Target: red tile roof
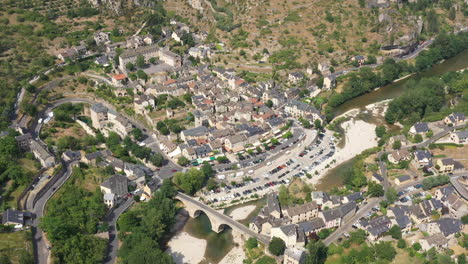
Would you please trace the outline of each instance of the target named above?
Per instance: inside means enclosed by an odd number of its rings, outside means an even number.
[[[123,80],[127,78],[125,74],[118,74],[111,76],[116,80]]]

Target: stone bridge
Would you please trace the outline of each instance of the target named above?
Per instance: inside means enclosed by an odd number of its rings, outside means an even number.
[[[181,201],[185,206],[185,207],[188,212],[190,217],[194,218],[199,216],[201,212],[205,213],[209,219],[212,227],[212,230],[217,233],[223,231],[226,226],[230,227],[234,231],[238,232],[249,237],[253,237],[257,238],[257,240],[265,245],[269,243],[269,237],[257,233],[253,231],[244,225],[234,220],[228,216],[224,214],[219,212],[203,203],[187,195],[182,193],[178,193],[175,198]]]

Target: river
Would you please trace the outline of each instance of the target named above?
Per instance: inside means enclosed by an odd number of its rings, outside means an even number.
[[[410,80],[423,77],[440,75],[450,71],[457,71],[463,69],[468,68],[468,50],[465,50],[458,55],[441,63],[434,66],[429,70],[421,73],[415,74],[407,78],[395,82],[363,95],[350,100],[334,109],[333,115],[338,116],[350,110],[357,108],[362,108],[368,105],[389,99],[395,98],[402,94],[407,88],[404,84]]]
[[[363,95],[355,98],[341,105],[334,110],[334,115],[337,116],[341,115],[353,109],[363,109],[368,105],[377,103],[386,100],[395,98],[402,94],[408,88],[405,84],[410,80],[423,77],[440,75],[450,71],[456,71],[468,68],[468,50],[465,50],[456,56],[434,66],[430,69],[424,72],[412,75],[407,78],[400,80]],[[330,170],[322,179],[316,187],[320,190],[329,190],[335,187],[342,186],[342,179],[341,177],[345,171],[352,167],[356,160],[351,159]],[[381,120],[370,119],[368,115],[358,115],[357,118],[371,123],[376,123]]]

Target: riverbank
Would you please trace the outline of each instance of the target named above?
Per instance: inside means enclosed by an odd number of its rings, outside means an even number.
[[[207,241],[203,239],[199,239],[192,236],[186,232],[180,232],[169,241],[167,253],[172,256],[176,264],[182,264],[186,263],[193,264],[197,264],[201,262],[204,258],[205,251],[207,246]]]
[[[245,205],[247,206],[240,207],[235,209],[227,215],[229,216],[234,220],[238,221],[239,220],[245,220],[256,207],[255,205]]]

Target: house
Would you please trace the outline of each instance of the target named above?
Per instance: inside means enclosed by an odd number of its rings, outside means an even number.
[[[85,55],[85,54],[87,51],[87,49],[85,45],[77,45],[79,46],[75,46],[71,49],[75,50],[76,54],[79,55]]]
[[[110,65],[109,62],[107,55],[103,55],[98,57],[97,57],[94,62],[96,64],[101,66],[106,67]]]
[[[153,179],[147,182],[144,187],[142,197],[144,197],[148,200],[152,198],[154,194],[157,190],[159,186],[159,182],[158,180],[153,178]]]
[[[65,62],[67,60],[71,60],[75,58],[78,54],[77,54],[76,50],[72,49],[69,49],[62,52],[57,55],[57,58]]]
[[[321,229],[325,228],[325,224],[322,218],[316,217],[318,218],[314,218],[306,222],[302,222],[297,225],[304,230],[305,235],[308,236],[309,236],[320,231]]]
[[[111,78],[113,85],[117,86],[121,86],[125,84],[127,80],[127,76],[124,74],[114,74],[110,76],[112,77]]]
[[[335,75],[328,75],[324,77],[323,82],[323,89],[328,90],[334,87],[336,83],[336,79]]]
[[[104,193],[103,200],[105,205],[109,208],[110,208],[114,207],[116,200],[116,195],[113,193]]]
[[[81,153],[78,151],[74,151],[68,150],[62,153],[62,159],[66,162],[72,162],[81,160]]]
[[[287,217],[291,219],[291,223],[297,223],[301,222],[308,221],[318,216],[319,207],[317,203],[313,201],[311,202],[305,203],[301,205],[299,205],[288,207],[283,210],[284,217]]]
[[[419,242],[421,246],[424,251],[427,251],[432,248],[436,248],[437,250],[445,248],[449,247],[448,246],[448,241],[442,233],[437,233],[430,236],[422,238]]]
[[[449,213],[452,217],[460,219],[468,212],[468,207],[464,200],[457,195],[453,192],[445,198],[442,202],[449,209]]]
[[[395,184],[399,185],[407,183],[411,180],[411,177],[408,175],[402,175],[404,176],[397,177],[395,180]]]
[[[410,128],[409,132],[414,135],[417,134],[423,134],[428,132],[429,130],[428,124],[425,122],[417,122]]]
[[[82,156],[81,161],[86,164],[96,166],[97,163],[104,158],[111,155],[112,154],[110,150],[106,149],[106,150],[99,151]]]
[[[127,194],[128,192],[128,181],[127,177],[120,175],[117,174],[112,176],[105,181],[100,185],[100,188],[103,193],[112,193],[118,196],[123,196]]]
[[[295,100],[290,101],[285,107],[285,112],[290,115],[297,118],[302,117],[311,119],[310,121],[314,122],[315,120],[319,120],[323,121],[323,118],[320,112],[314,107],[301,101]]]
[[[344,204],[332,209],[326,210],[323,211],[319,213],[319,217],[320,217],[324,220],[326,228],[338,227],[341,225],[342,221],[346,221],[349,218],[355,213],[356,209],[356,203],[354,202],[349,202],[351,203]]]
[[[388,217],[389,216],[382,215],[384,216],[379,216],[372,219],[368,221],[368,225],[367,225],[366,229],[369,234],[369,239],[374,241],[376,240],[385,234],[390,228],[392,223]]]
[[[408,206],[402,205],[397,205],[395,206],[390,208],[390,210],[387,210],[387,216],[389,216],[391,220],[393,225],[398,225],[402,231],[408,231],[411,226],[411,219],[409,218],[410,210]]]
[[[90,115],[92,122],[92,126],[97,129],[100,130],[104,128],[104,122],[108,120],[108,108],[104,106],[100,103],[96,103],[98,104],[93,104],[91,108],[90,109]]]
[[[435,198],[442,201],[443,202],[453,193],[455,193],[455,188],[451,185],[447,185],[449,186],[440,187],[442,188],[437,189],[434,195],[434,199]]]
[[[126,72],[126,65],[129,63],[134,63],[135,65],[138,56],[143,56],[144,60],[148,61],[152,58],[158,58],[163,62],[173,67],[177,67],[181,65],[181,60],[180,56],[166,49],[160,48],[157,44],[153,44],[155,45],[143,46],[132,50],[128,50],[121,54],[119,58],[119,68],[124,72]]]
[[[411,154],[406,149],[402,149],[400,150],[395,150],[390,153],[387,157],[389,162],[394,163],[392,164],[397,164],[402,161],[409,161],[411,158]]]
[[[96,33],[95,33],[93,38],[97,45],[104,44],[110,42],[109,35],[109,33],[108,32],[104,32],[100,31]]]
[[[200,126],[190,129],[183,130],[180,134],[181,135],[181,139],[186,142],[191,139],[207,139],[209,132],[208,128],[204,126]]]
[[[24,213],[21,211],[10,209],[8,209],[3,213],[2,218],[2,224],[5,225],[13,225],[15,229],[16,228],[22,228],[24,224]]]
[[[40,162],[43,167],[47,168],[51,167],[55,165],[55,157],[48,151],[46,147],[42,146],[39,142],[35,140],[31,140],[30,147],[31,150],[35,158]]]
[[[463,144],[468,143],[468,130],[462,130],[464,131],[460,131],[452,132],[450,134],[450,140],[457,144]]]
[[[356,192],[342,197],[342,201],[341,201],[343,204],[348,203],[354,201],[354,202],[358,202],[359,200],[363,200],[364,198],[362,194],[362,192]]]
[[[451,158],[445,158],[443,159],[439,159],[436,161],[436,165],[438,165],[439,169],[438,168],[439,172],[444,173],[451,173],[453,172],[455,167],[455,163],[453,159]]]
[[[357,62],[359,66],[362,66],[365,62],[365,57],[361,55],[358,55],[353,57],[350,59],[354,62]]]
[[[30,133],[25,133],[27,134],[20,135],[15,137],[17,143],[19,147],[20,148],[24,151],[30,151],[30,143],[32,139],[32,137]]]
[[[292,83],[296,84],[303,80],[304,78],[304,74],[301,72],[292,72],[288,74],[288,81]]]
[[[452,113],[444,119],[444,123],[447,125],[456,126],[463,124],[465,121],[465,115],[462,113]]]
[[[329,62],[326,61],[322,61],[318,63],[318,69],[322,74],[329,69]]]
[[[155,107],[155,101],[153,97],[145,94],[141,94],[143,95],[136,95],[134,99],[134,109],[137,114],[144,114],[148,112],[150,108],[151,109],[154,109]]]
[[[424,200],[420,203],[416,204],[417,203],[413,204],[410,208],[410,212],[411,212],[410,216],[413,221],[413,222],[418,224],[424,222],[430,221],[432,217],[434,211],[441,213],[443,207],[442,202],[436,199],[432,198],[429,200]]]
[[[246,145],[247,136],[243,134],[237,134],[230,136],[224,140],[224,145],[226,150],[232,152],[238,152],[244,149],[245,143]]]
[[[137,164],[128,163],[124,163],[124,169],[123,169],[127,177],[131,180],[133,180],[142,177],[144,178],[153,176],[153,171],[149,168],[143,165]]]
[[[305,251],[299,248],[293,247],[287,247],[284,253],[284,259],[283,264],[300,264],[304,263],[306,256],[306,255]]]
[[[414,160],[420,168],[425,167],[423,166],[428,166],[432,165],[432,157],[431,153],[427,150],[416,150],[414,153]]]
[[[281,218],[282,216],[282,212],[277,195],[273,194],[270,194],[267,199],[267,203],[266,206],[268,210],[269,215],[275,218]]]
[[[372,175],[372,176],[371,180],[377,183],[383,183],[384,179],[380,174],[374,172]]]
[[[424,231],[432,235],[439,233],[443,234],[447,239],[453,238],[455,234],[460,232],[462,229],[463,225],[460,219],[452,218],[440,218],[440,219],[429,223],[421,224],[420,227],[421,231]]]
[[[278,227],[271,228],[271,237],[277,237],[281,239],[285,242],[287,248],[288,247],[301,246],[305,246],[306,239],[303,230],[295,224],[291,224],[287,225],[283,225]]]

